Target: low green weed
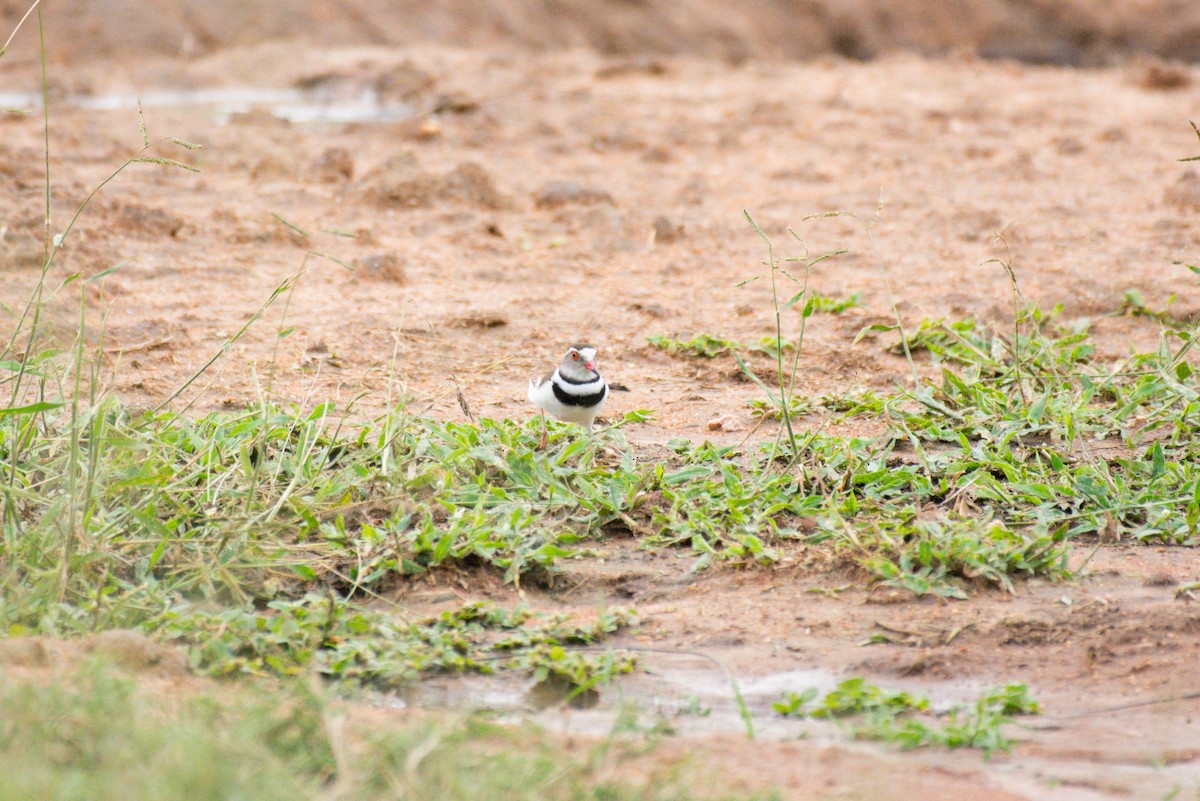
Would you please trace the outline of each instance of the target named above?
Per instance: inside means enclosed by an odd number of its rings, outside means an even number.
[[[629,510],[641,488],[627,445],[616,467],[598,463],[593,443],[581,437],[544,454],[536,453],[531,426],[487,421],[473,427],[412,420],[402,413],[353,427],[328,404],[307,412],[267,404],[235,413],[215,413],[194,420],[167,412],[132,418],[114,401],[108,399],[89,411],[78,432],[73,417],[59,408],[27,412],[19,449],[9,449],[4,528],[5,564],[0,573],[4,596],[0,621],[51,628],[71,608],[88,609],[61,626],[127,626],[146,612],[147,586],[173,593],[223,594],[234,600],[276,594],[289,581],[332,581],[350,590],[378,586],[388,575],[416,573],[441,564],[474,560],[499,567],[514,582],[523,573],[549,567],[585,534],[597,531]],[[608,441],[620,448],[621,432],[609,432]]]
[[[841,394],[828,394],[821,396],[818,402],[821,407],[839,416],[836,421],[841,422],[854,417],[876,417],[885,414],[889,406],[901,401],[901,397],[884,395],[873,390],[856,388]]]
[[[775,337],[767,336],[760,338],[757,343],[750,345],[733,340],[704,333],[700,333],[685,341],[663,336],[651,336],[646,339],[652,345],[674,355],[678,355],[711,359],[727,354],[736,354],[740,352],[753,353],[775,359],[782,353],[794,350],[794,345],[789,342],[778,342]]]
[[[674,355],[692,356],[711,359],[721,355],[733,352],[742,347],[737,341],[701,332],[686,341],[660,335],[647,337],[647,341],[652,345]]]
[[[983,377],[1018,376],[1023,369],[1027,374],[1056,376],[1069,372],[1092,356],[1094,348],[1088,341],[1088,325],[1083,322],[1068,327],[1056,322],[1062,311],[1061,304],[1046,312],[1036,308],[1027,309],[1022,319],[1028,330],[1015,338],[1003,335],[971,318],[947,322],[942,319],[922,321],[903,341],[888,348],[897,354],[907,348],[908,352],[928,351],[937,361],[973,368]]]
[[[1167,298],[1165,307],[1161,309],[1152,309],[1146,302],[1141,292],[1135,289],[1125,290],[1121,305],[1115,314],[1145,317],[1177,330],[1185,330],[1190,328],[1195,322],[1180,318],[1172,314],[1170,308],[1178,297],[1173,294]]]
[[[634,663],[630,657],[577,652],[571,646],[592,645],[633,622],[632,613],[600,613],[591,625],[569,625],[561,618],[546,618],[523,610],[509,611],[474,602],[427,620],[408,621],[403,613],[379,611],[335,597],[310,594],[295,600],[271,600],[264,609],[230,607],[219,611],[171,610],[144,625],[155,636],[189,649],[195,668],[210,675],[301,675],[313,671],[336,681],[384,687],[400,687],[429,672],[466,672],[489,673],[502,669],[531,673],[539,682],[554,677],[572,687],[590,687],[607,683],[614,676],[631,671]]]
[[[773,706],[777,714],[789,717],[845,720],[856,738],[891,742],[905,749],[936,746],[948,748],[978,748],[988,756],[997,751],[1010,751],[1013,741],[1003,733],[1003,727],[1017,716],[1039,714],[1039,704],[1029,696],[1024,684],[1011,684],[984,692],[970,707],[956,706],[946,713],[944,721],[939,725],[926,722],[929,712],[929,700],[901,691],[889,691],[867,683],[861,678],[851,678],[823,696],[813,687],[800,693],[788,692]]]
[[[903,691],[890,691],[867,683],[861,676],[843,681],[833,690],[823,696],[814,687],[801,693],[787,693],[782,700],[774,705],[776,711],[784,716],[823,718],[841,718],[856,715],[878,715],[893,717],[910,712],[927,710],[928,701]]]
[[[753,399],[747,403],[754,417],[770,420],[780,420],[785,414],[795,419],[803,417],[813,412],[816,406],[811,399],[798,395],[793,395],[788,398],[785,406],[761,399]]]
[[[885,397],[821,399],[821,405],[841,412],[841,420],[865,415],[885,422],[887,432],[866,440],[806,436],[790,458],[821,491],[825,502],[817,512],[817,541],[832,539],[883,581],[915,591],[963,598],[969,583],[982,581],[1010,591],[1017,575],[1065,577],[1069,544],[1086,535],[1188,545],[1199,541],[1200,479],[1193,443],[1200,424],[1200,386],[1185,356],[1193,345],[1190,333],[1165,331],[1158,352],[1134,355],[1116,364],[1097,361],[1086,323],[1063,324],[1059,307],[1045,313],[1028,306],[1007,335],[974,320],[924,322],[910,331],[897,349],[931,352],[941,367],[939,380],[921,380],[913,389]],[[775,408],[779,402],[773,397],[760,408]]]
[[[1042,575],[1060,578],[1070,576],[1062,533],[1054,534],[1044,530],[1039,536],[1036,526],[1028,533],[1016,533],[997,521],[952,515],[939,520],[917,521],[907,524],[897,521],[881,521],[863,564],[887,584],[902,587],[920,595],[931,593],[958,598],[966,598],[965,582],[982,581],[1013,592],[1013,577]]]
[[[798,517],[819,508],[822,499],[797,491],[794,477],[785,472],[748,470],[734,448],[706,443],[697,447],[684,439],[671,442],[682,463],[674,468],[661,464],[652,465],[646,491],[656,496],[657,501],[650,513],[650,525],[659,532],[649,541],[656,544],[688,544],[701,555],[701,566],[713,555],[746,563],[774,561],[778,556],[770,543],[799,536],[792,525]]]
[[[856,292],[849,296],[842,298],[835,298],[815,293],[811,294],[812,313],[838,315],[852,308],[857,308],[861,306],[861,292]]]
[[[33,798],[61,801],[101,801],[136,798],[148,801],[187,798],[200,801],[239,797],[284,801],[300,798],[317,798],[321,787],[337,773],[337,765],[317,700],[310,695],[266,692],[268,700],[222,703],[213,698],[185,699],[168,704],[136,689],[132,680],[122,678],[95,663],[51,684],[7,680],[0,682],[0,758],[6,777],[0,784],[0,800],[15,801]]]

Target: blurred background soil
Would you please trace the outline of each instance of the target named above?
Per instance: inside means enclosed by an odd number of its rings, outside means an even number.
[[[829,54],[864,60],[900,50],[937,56],[967,50],[983,56],[1059,65],[1099,66],[1140,53],[1188,61],[1200,60],[1200,6],[1187,0],[924,0],[762,0],[523,0],[436,2],[414,0],[256,0],[225,4],[203,0],[59,0],[44,5],[57,18],[51,51],[56,61],[74,62],[153,55],[194,57],[271,40],[292,40],[313,47],[434,43],[465,48],[521,48],[539,52],[584,47],[605,55],[690,55],[737,63],[749,59],[804,59]],[[23,0],[5,0],[0,3],[0,19],[9,31],[29,5]],[[13,50],[29,57],[34,51],[27,41]]]

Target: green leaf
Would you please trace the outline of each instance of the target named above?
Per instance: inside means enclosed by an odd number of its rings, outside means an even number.
[[[1149,454],[1152,462],[1152,478],[1158,478],[1165,474],[1166,470],[1165,456],[1160,442],[1156,441]]]
[[[806,295],[806,290],[802,290],[797,293],[782,306],[781,311],[791,307],[801,300]],[[808,304],[806,304],[806,310],[810,308],[812,304],[812,300],[810,299]],[[809,316],[811,312],[809,312],[804,314],[805,318]]]
[[[57,402],[43,401],[18,407],[0,408],[0,417],[11,415],[18,415],[35,414],[60,408],[64,406],[65,402]]]
[[[351,272],[355,272],[354,266],[344,260],[322,251],[312,250],[310,254],[325,259],[346,269]]]
[[[316,580],[317,575],[314,569],[308,565],[302,564],[296,564],[291,566],[292,571],[301,578],[308,581]]]
[[[443,562],[450,555],[455,539],[455,534],[453,530],[448,531],[439,539],[434,548],[432,556],[432,561],[436,564]]]
[[[852,342],[852,344],[856,344],[869,333],[874,332],[888,332],[897,330],[899,327],[898,325],[877,323],[865,327],[859,331]]]
[[[734,356],[735,360],[742,372],[746,375],[766,393],[773,404],[778,405],[782,405],[778,397],[749,367],[739,355],[735,351]]]
[[[273,211],[269,212],[274,219],[281,224],[304,237],[305,239],[312,241],[313,237],[303,228],[295,224]]]
[[[169,535],[162,538],[152,553],[148,561],[147,571],[152,572],[160,559],[170,538]]]
[[[1043,416],[1050,396],[1049,391],[1037,399],[1029,409],[1028,414],[1028,418],[1035,423],[1040,422]]]
[[[711,469],[705,466],[699,465],[692,465],[664,475],[662,483],[667,486],[672,486],[691,481],[695,479],[707,477],[711,474]]]
[[[744,215],[754,229],[760,236],[765,241],[770,245],[770,241],[767,236],[751,216],[747,209],[743,208]]]
[[[335,405],[333,402],[323,402],[316,406],[307,418],[308,422],[316,421],[321,419],[328,415],[333,409]]]

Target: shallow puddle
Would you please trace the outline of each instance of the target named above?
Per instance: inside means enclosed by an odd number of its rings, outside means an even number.
[[[703,660],[684,654],[643,659],[639,671],[618,679],[596,691],[574,694],[564,682],[537,682],[531,677],[514,674],[442,676],[424,679],[394,697],[396,706],[491,712],[503,717],[524,717],[552,714],[557,719],[564,711],[588,713],[582,729],[599,734],[610,730],[617,716],[633,709],[646,718],[669,719],[688,718],[704,722],[704,731],[745,731],[745,714],[749,713],[756,728],[760,722],[780,718],[770,707],[784,692],[816,687],[825,693],[839,682],[832,673],[822,670],[797,670],[744,680],[732,679],[715,665],[705,669]]]
[[[530,716],[546,711],[587,710],[597,713],[598,726],[606,717],[609,726],[616,715],[633,706],[643,715],[665,718],[694,718],[705,721],[704,731],[745,732],[747,715],[756,730],[767,724],[799,722],[782,718],[772,707],[787,693],[816,688],[822,695],[834,689],[845,678],[823,668],[799,669],[752,677],[735,677],[697,654],[642,656],[639,669],[595,691],[572,695],[569,685],[550,682],[537,683],[533,678],[515,674],[441,676],[423,679],[395,697],[397,706],[491,712],[506,716]],[[932,711],[941,712],[972,702],[986,686],[977,682],[930,682],[890,681],[887,688],[905,690],[929,699]]]
[[[843,679],[824,669],[802,669],[740,679],[700,657],[683,653],[642,658],[640,669],[597,690],[574,695],[565,683],[542,682],[517,674],[446,676],[424,679],[394,697],[395,706],[489,712],[504,720],[533,719],[568,727],[578,733],[604,735],[621,721],[635,720],[639,726],[666,726],[680,734],[746,733],[751,728],[756,736],[787,738],[838,735],[837,725],[826,722],[785,718],[775,712],[772,705],[786,693],[814,688],[826,694]],[[931,690],[927,685],[903,688],[929,696],[934,709],[943,709],[965,701],[972,691],[957,685]]]
[[[845,678],[823,669],[801,669],[733,680],[722,668],[693,653],[643,655],[639,671],[615,680],[593,695],[572,697],[566,684],[541,683],[517,674],[450,676],[425,679],[395,698],[396,706],[491,712],[501,722],[534,720],[558,732],[602,737],[617,731],[655,731],[686,737],[746,734],[750,729],[759,741],[807,741],[818,747],[881,755],[900,753],[886,745],[858,742],[836,722],[782,717],[771,706],[786,693],[815,688],[825,694]],[[1006,733],[1029,745],[1018,760],[998,754],[988,762],[979,752],[928,750],[907,753],[906,757],[946,771],[981,770],[1007,789],[1033,797],[1076,799],[1106,798],[1113,794],[1137,798],[1137,787],[1195,787],[1195,754],[1187,743],[1176,759],[1165,763],[1153,757],[1159,744],[1144,743],[1142,734],[1107,714],[1097,714],[1094,719],[1063,719],[1047,714],[1010,724]],[[971,703],[990,685],[972,680],[939,682],[892,680],[877,683],[926,697],[935,713]],[[1119,702],[1119,697],[1092,698],[1097,709]],[[1141,725],[1158,720],[1154,709],[1145,709]],[[1086,744],[1094,741],[1106,746],[1093,754]],[[1062,708],[1061,699],[1048,699],[1051,707]]]

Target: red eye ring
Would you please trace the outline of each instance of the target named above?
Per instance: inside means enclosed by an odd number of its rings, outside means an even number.
[[[571,356],[572,360],[578,360],[579,356],[578,352],[572,352]]]

